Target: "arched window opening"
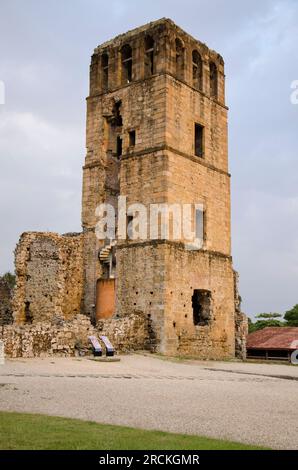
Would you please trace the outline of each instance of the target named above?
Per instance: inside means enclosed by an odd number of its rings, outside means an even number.
[[[214,98],[217,98],[218,96],[218,73],[216,64],[214,62],[210,62],[210,96]]]
[[[175,42],[176,50],[176,74],[177,78],[182,79],[184,78],[184,50],[183,45],[180,39],[177,38]]]
[[[145,67],[145,76],[149,76],[154,74],[154,66],[155,68],[154,59],[154,41],[152,37],[150,36],[146,36],[145,39],[145,55],[144,59]]]
[[[124,45],[121,51],[122,69],[122,84],[126,84],[131,82],[132,80],[132,50],[131,46],[128,45]]]
[[[193,81],[193,87],[199,90],[202,90],[202,60],[200,55],[195,49],[192,54],[192,61]]]
[[[105,92],[108,88],[109,82],[109,57],[106,53],[102,55],[101,66],[102,64],[102,87]]]

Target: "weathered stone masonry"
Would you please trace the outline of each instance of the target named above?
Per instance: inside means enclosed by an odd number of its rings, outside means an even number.
[[[0,327],[6,325],[13,323],[12,304],[12,300],[13,290],[11,286],[9,284],[4,278],[0,277]]]
[[[74,354],[76,341],[80,343],[89,331],[106,333],[120,350],[146,349],[172,355],[185,355],[208,359],[219,359],[245,355],[246,320],[241,311],[236,279],[231,257],[230,200],[230,175],[228,171],[227,126],[227,108],[225,104],[225,85],[224,62],[221,56],[190,36],[168,19],[162,19],[121,35],[96,48],[92,57],[90,72],[90,93],[87,99],[87,153],[83,170],[82,234],[59,235],[48,233],[27,233],[22,236],[16,251],[17,284],[14,299],[14,325],[2,331],[8,354],[33,355],[47,352],[51,354]],[[101,203],[112,203],[117,211],[117,199],[119,195],[127,197],[127,204],[142,203],[149,209],[150,204],[201,204],[203,208],[204,236],[202,249],[189,250],[185,240],[117,240],[113,242],[98,240],[95,234],[96,222],[96,207]],[[85,317],[82,328],[77,326]]]
[[[83,285],[83,234],[72,234],[60,235],[53,233],[45,233],[29,232],[22,235],[15,252],[17,281],[13,304],[15,324],[33,323],[55,319],[70,320],[81,312]]]
[[[140,349],[152,350],[154,347],[154,339],[149,320],[144,318],[141,314],[128,315],[125,319],[109,319],[105,323],[99,322],[96,328],[91,323],[89,318],[84,315],[78,315],[71,320],[48,321],[37,322],[33,324],[11,325],[4,327],[0,327],[0,340],[3,340],[5,345],[5,354],[9,357],[29,357],[52,356],[73,356],[81,354],[91,354],[90,344],[88,341],[88,335],[97,335],[106,334],[111,340],[114,346],[118,352],[127,352]]]
[[[96,290],[89,288],[107,275],[93,254],[104,246],[95,237],[95,207],[102,202],[116,202],[116,196],[127,196],[127,204],[142,203],[148,208],[151,203],[200,203],[204,206],[205,236],[203,250],[189,251],[183,242],[161,240],[118,242],[114,248],[116,252],[116,313],[124,318],[129,312],[140,311],[150,316],[156,337],[158,351],[167,354],[193,355],[204,358],[222,358],[235,356],[235,300],[236,296],[231,255],[230,224],[230,176],[228,172],[227,129],[227,109],[225,105],[224,64],[221,56],[187,34],[169,20],[161,20],[123,35],[98,47],[92,56],[90,82],[90,94],[87,107],[87,154],[84,168],[82,221],[84,230],[88,235],[88,242],[85,246],[86,277],[84,301],[86,310],[92,315],[92,309],[96,302]],[[204,294],[208,300],[209,318],[205,323],[194,319],[194,310],[201,310]],[[202,141],[197,150],[195,133],[198,128],[202,135]],[[117,144],[121,140],[120,155]],[[133,145],[130,137],[134,133]]]

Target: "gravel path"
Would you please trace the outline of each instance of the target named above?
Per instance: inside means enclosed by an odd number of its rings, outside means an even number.
[[[95,362],[88,359],[64,358],[26,359],[8,360],[4,366],[0,366],[0,410],[20,411],[78,418],[100,422],[183,433],[203,435],[286,449],[298,449],[298,412],[297,401],[298,379],[298,367],[285,365],[263,364],[245,364],[230,362],[174,362],[161,359],[156,356],[130,355],[121,357],[121,361],[113,363]]]

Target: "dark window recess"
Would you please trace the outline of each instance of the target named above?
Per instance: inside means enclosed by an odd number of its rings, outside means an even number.
[[[129,239],[132,239],[133,233],[132,223],[133,221],[133,216],[131,215],[127,215],[127,234]]]
[[[122,155],[122,138],[119,136],[117,136],[117,156],[119,159]]]
[[[192,56],[193,79],[193,85],[196,89],[201,90],[202,90],[202,62],[200,54],[196,51],[193,51]]]
[[[129,145],[130,147],[134,147],[136,142],[136,134],[135,130],[133,130],[129,132]]]
[[[146,77],[154,74],[154,41],[152,37],[148,35],[145,39],[145,75]]]
[[[118,101],[114,104],[112,113],[113,113],[112,123],[114,126],[121,127],[123,124],[121,113],[121,109],[122,103],[121,101]]]
[[[182,42],[177,38],[175,42],[176,48],[176,77],[182,80],[184,79],[184,50]]]
[[[121,53],[122,59],[122,82],[123,84],[130,83],[132,80],[132,49],[129,45],[125,45],[122,49]]]
[[[200,290],[196,289],[198,290],[194,290],[192,298],[193,320],[194,325],[204,326],[209,324],[211,317],[211,292],[206,290]]]
[[[32,315],[30,309],[30,303],[31,302],[27,301],[25,303],[25,322],[28,323],[32,323]]]
[[[214,98],[217,98],[218,96],[218,74],[217,67],[215,63],[211,62],[209,66],[210,68],[210,96]]]
[[[203,141],[204,127],[199,124],[195,124],[195,143],[194,141],[195,147],[195,155],[201,157],[203,157]]]
[[[107,54],[103,54],[102,57],[102,87],[105,92],[108,88],[109,72],[109,58]]]

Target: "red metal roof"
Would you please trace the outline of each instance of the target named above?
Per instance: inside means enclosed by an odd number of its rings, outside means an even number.
[[[294,350],[298,349],[298,327],[268,327],[249,334],[247,338],[247,349],[281,349]]]

